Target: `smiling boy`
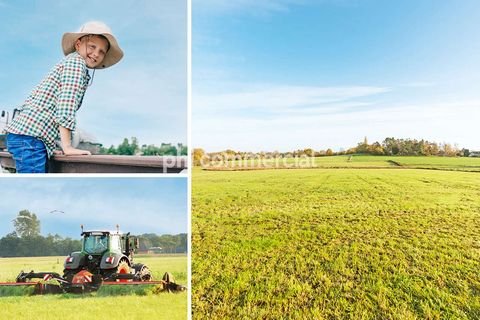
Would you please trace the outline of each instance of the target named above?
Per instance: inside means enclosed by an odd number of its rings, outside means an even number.
[[[17,173],[47,173],[47,161],[55,152],[56,141],[60,138],[63,155],[90,155],[89,151],[74,148],[71,144],[71,135],[76,126],[76,114],[82,103],[85,92],[89,84],[90,76],[87,68],[95,69],[106,68],[113,65],[122,59],[123,53],[109,27],[101,22],[92,21],[83,25],[78,32],[64,34],[62,40],[62,48],[66,57],[52,69],[45,79],[36,87],[21,107],[17,115],[7,128],[7,148],[14,158]]]

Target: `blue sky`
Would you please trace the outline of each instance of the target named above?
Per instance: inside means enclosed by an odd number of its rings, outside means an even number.
[[[72,0],[14,1],[0,0],[0,29],[2,33],[0,40],[0,110],[11,110],[22,103],[34,87],[63,56],[60,44],[63,33],[75,31],[87,21],[98,20],[106,22],[112,29],[125,55],[119,63],[110,68],[96,71],[93,85],[87,89],[82,107],[78,113],[78,127],[106,146],[121,144],[123,138],[138,137],[140,144],[187,143],[187,0],[135,1],[131,0],[115,1]]]
[[[480,150],[480,142],[474,130],[480,119],[480,22],[480,2],[473,0],[413,0],[395,1],[373,0],[266,0],[262,1],[246,0],[193,0],[192,59],[193,77],[192,144],[211,152],[230,148],[247,151],[274,150],[284,151],[307,147],[337,150],[354,146],[366,136],[371,142],[389,137],[419,139],[456,144],[460,147]]]
[[[0,222],[0,237],[14,231],[12,220],[16,218],[19,212],[25,209],[36,214],[41,222],[41,233],[46,236],[48,233],[75,238],[79,238],[81,223],[88,229],[103,229],[114,230],[117,223],[122,231],[134,234],[152,233],[161,234],[169,234],[186,233],[188,229],[187,220],[187,179],[181,178],[94,178],[90,177],[80,178],[42,178],[20,177],[14,178],[5,176],[0,181]],[[64,212],[51,212],[56,210]]]

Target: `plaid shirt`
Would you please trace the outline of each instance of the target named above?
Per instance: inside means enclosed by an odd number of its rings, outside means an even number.
[[[55,141],[59,139],[59,126],[67,128],[74,132],[76,125],[76,111],[80,108],[90,77],[84,60],[77,52],[73,52],[65,57],[61,62],[57,64],[33,91],[24,103],[19,109],[20,111],[6,129],[7,132],[31,136],[41,139],[45,144],[49,158],[55,149],[56,143]]]

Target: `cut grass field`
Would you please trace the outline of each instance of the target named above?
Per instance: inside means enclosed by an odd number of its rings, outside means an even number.
[[[43,296],[14,296],[0,297],[0,319],[96,319],[104,316],[107,312],[119,317],[127,319],[187,319],[187,298],[188,292],[154,294],[148,291],[134,288],[125,291],[118,288],[111,290],[102,288],[96,293],[81,295],[68,294]],[[38,271],[52,271],[62,274],[64,257],[28,257],[23,258],[0,258],[0,282],[14,281],[20,270],[28,271],[33,270]],[[146,263],[152,271],[155,280],[161,279],[165,272],[171,272],[179,284],[187,285],[187,256],[173,256],[147,255],[145,256],[136,256],[136,262]]]
[[[218,172],[195,169],[193,173],[192,212],[192,308],[195,319],[413,319],[480,319],[480,173],[411,169],[397,170],[387,169],[309,169]],[[397,160],[411,163],[436,165],[419,157],[413,160],[406,157]],[[449,170],[463,166],[456,162],[449,164]]]

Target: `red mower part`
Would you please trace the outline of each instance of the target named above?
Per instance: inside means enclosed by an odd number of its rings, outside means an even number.
[[[87,283],[91,283],[92,281],[93,274],[86,270],[82,270],[74,275],[72,281],[73,284],[80,284]]]
[[[117,267],[117,273],[120,274],[129,274],[130,272],[130,267],[127,262],[123,260],[124,261],[121,261]],[[117,282],[127,282],[131,281],[131,279],[117,279]]]

